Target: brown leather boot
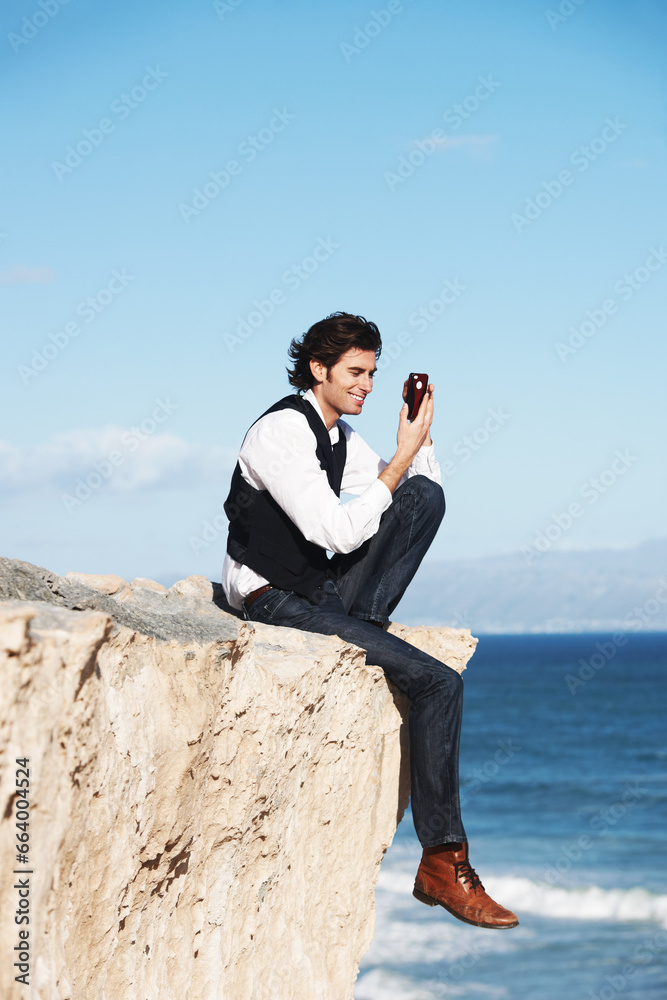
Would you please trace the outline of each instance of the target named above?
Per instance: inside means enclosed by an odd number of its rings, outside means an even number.
[[[453,849],[446,849],[441,846],[424,849],[415,882],[413,894],[417,899],[431,906],[439,904],[460,920],[476,926],[490,928],[509,928],[517,926],[519,922],[515,914],[496,903],[486,892],[478,876],[469,864],[467,842]]]

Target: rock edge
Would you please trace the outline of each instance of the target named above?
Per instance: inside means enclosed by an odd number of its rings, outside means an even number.
[[[30,757],[31,993],[42,1000],[229,998],[233,1000],[351,1000],[359,961],[371,942],[374,925],[374,890],[380,864],[409,798],[406,738],[407,700],[391,689],[381,669],[366,665],[363,650],[332,637],[245,622],[225,611],[221,595],[203,577],[191,577],[167,590],[150,581],[68,574],[63,578],[25,562],[1,559],[0,568],[0,655],[3,661],[3,708],[0,720],[1,794],[6,827],[2,841],[3,873],[16,868],[13,805],[15,758]],[[393,630],[462,671],[476,644],[467,630],[394,626]],[[6,941],[17,944],[17,891],[5,875],[0,893]],[[0,963],[0,993],[11,1000],[26,996],[8,962]]]

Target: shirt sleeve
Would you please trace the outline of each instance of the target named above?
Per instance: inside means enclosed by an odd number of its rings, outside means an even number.
[[[341,487],[341,491],[355,496],[361,494],[389,463],[376,454],[356,431],[343,421],[339,421],[339,425],[346,434],[348,454]],[[415,475],[423,475],[441,485],[441,470],[435,455],[435,449],[432,445],[422,447],[400,481],[399,485]]]
[[[263,417],[248,431],[239,456],[239,461],[244,478],[259,490],[267,489],[308,541],[342,555],[354,550],[378,531],[381,515],[391,504],[392,494],[376,474],[369,475],[364,488],[358,488],[355,498],[344,505],[330,487],[326,473],[319,465],[313,434],[304,415],[296,411],[285,409]],[[351,474],[351,480],[358,482],[358,474]],[[349,461],[346,463],[344,479],[347,475]]]

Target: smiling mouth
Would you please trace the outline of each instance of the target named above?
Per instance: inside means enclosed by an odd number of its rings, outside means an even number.
[[[354,400],[360,403],[364,403],[363,402],[365,398],[366,397],[358,395],[354,393],[350,392],[349,394],[351,395]]]

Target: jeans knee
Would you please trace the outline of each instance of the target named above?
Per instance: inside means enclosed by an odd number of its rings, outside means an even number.
[[[417,475],[409,479],[405,485],[409,485],[412,491],[416,492],[418,496],[420,505],[427,506],[433,517],[441,520],[445,512],[445,501],[444,492],[441,485],[423,475]]]
[[[461,675],[452,668],[443,663],[439,663],[437,668],[433,667],[429,670],[428,679],[424,678],[424,682],[421,686],[420,695],[430,697],[443,692],[448,702],[462,702],[464,685]]]
[[[462,698],[464,686],[464,683],[461,675],[456,670],[443,664],[443,676],[446,681],[448,691],[451,697]]]
[[[450,671],[451,676],[449,680],[451,687],[452,694],[459,698],[463,698],[463,679],[458,671],[451,667],[446,668]]]

